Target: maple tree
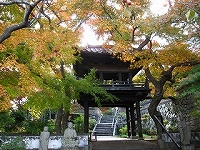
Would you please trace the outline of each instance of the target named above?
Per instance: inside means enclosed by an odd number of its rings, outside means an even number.
[[[60,58],[71,64],[73,57],[72,43],[75,45],[79,38],[77,35],[79,35],[77,31],[71,32],[72,25],[68,24],[68,28],[63,28],[56,23],[62,22],[62,18],[57,14],[57,19],[49,17],[51,11],[55,18],[54,8],[58,9],[60,3],[55,3],[51,1],[44,1],[38,0],[36,1],[25,2],[23,1],[0,1],[1,11],[1,18],[0,29],[1,33],[0,38],[0,49],[2,53],[1,62],[1,72],[5,73],[6,68],[8,73],[4,77],[12,73],[18,74],[19,81],[17,89],[25,92],[17,94],[25,97],[31,91],[38,87],[31,77],[29,68],[27,68],[26,63],[28,62],[18,62],[13,54],[9,53],[7,49],[15,49],[16,45],[20,49],[18,45],[29,45],[30,49],[26,49],[21,54],[25,53],[23,58],[26,58],[27,51],[34,49],[33,55],[37,61],[44,62],[47,60],[49,63],[46,62],[46,65],[50,63],[50,59],[60,56]],[[51,66],[54,66],[55,70],[55,65],[59,60],[58,58],[56,61],[52,61]],[[41,64],[34,62],[30,62],[40,66]],[[40,27],[35,28],[35,25],[39,25]],[[5,52],[10,54],[3,55]],[[63,44],[59,43],[63,40]],[[74,39],[70,38],[74,36]],[[18,56],[19,58],[23,56]],[[9,57],[6,56],[9,55]]]
[[[78,98],[80,92],[90,93],[99,104],[99,94],[106,99],[113,99],[113,97],[104,90],[95,85],[95,80],[91,80],[92,74],[91,74],[82,80],[77,80],[73,74],[71,66],[78,58],[74,55],[78,50],[78,45],[80,41],[81,34],[81,30],[80,26],[88,16],[90,10],[85,6],[88,10],[88,12],[82,13],[74,19],[71,9],[80,9],[80,7],[75,6],[74,2],[58,1],[60,2],[52,1],[33,0],[29,2],[21,1],[6,1],[0,2],[1,10],[1,18],[0,29],[1,33],[0,38],[1,62],[0,66],[1,70],[1,80],[0,84],[1,90],[0,97],[3,99],[1,107],[1,112],[11,107],[10,100],[16,100],[28,97],[28,101],[24,107],[30,110],[33,109],[41,112],[46,109],[58,109],[58,116],[56,122],[56,132],[61,134],[61,122],[63,122],[63,129],[66,126],[67,116],[62,117],[69,114],[72,101]]]
[[[187,0],[181,1],[177,0],[173,1],[169,0],[167,4],[169,8],[167,13],[160,16],[156,16],[150,12],[149,5],[150,7],[150,2],[145,0],[141,1],[119,1],[98,1],[97,3],[99,10],[93,15],[96,16],[88,22],[93,28],[97,35],[107,38],[104,46],[112,44],[113,54],[125,61],[131,61],[131,67],[134,68],[143,67],[145,73],[149,80],[149,81],[153,83],[154,87],[153,95],[151,103],[149,107],[149,113],[153,119],[156,125],[158,136],[158,140],[161,140],[162,133],[162,129],[155,117],[156,116],[162,120],[160,112],[156,109],[162,98],[165,90],[165,85],[173,84],[176,80],[176,79],[181,77],[180,74],[189,70],[194,65],[198,64],[200,60],[198,55],[199,49],[198,45],[199,41],[199,26],[198,22],[188,22],[186,15],[188,12],[192,10],[199,14],[198,1],[194,0],[192,2]],[[162,39],[162,42],[158,41]]]
[[[154,120],[158,131],[158,138],[161,139],[161,130],[160,126],[153,115],[161,116],[156,108],[164,94],[164,85],[169,82],[173,83],[178,76],[182,71],[186,71],[191,67],[185,67],[199,63],[199,57],[189,49],[192,43],[192,48],[198,52],[199,48],[196,46],[199,42],[199,19],[197,22],[193,14],[192,21],[188,22],[187,18],[192,17],[188,13],[199,14],[198,0],[191,1],[187,0],[182,1],[178,0],[172,1],[168,0],[169,12],[161,16],[156,16],[152,14],[149,8],[150,2],[146,0],[124,1],[119,0],[107,1],[106,0],[96,1],[89,0],[85,1],[76,0],[72,1],[59,1],[59,3],[52,1],[46,1],[36,0],[31,3],[21,1],[5,2],[0,2],[0,5],[8,5],[13,7],[10,10],[6,7],[0,11],[6,15],[2,15],[1,20],[3,21],[0,25],[0,31],[3,32],[9,30],[12,36],[8,35],[7,37],[2,34],[0,47],[2,52],[8,47],[12,48],[20,43],[27,43],[34,51],[33,56],[36,61],[31,62],[35,65],[36,76],[46,77],[42,73],[54,72],[55,77],[59,77],[55,81],[59,85],[59,79],[65,80],[65,74],[57,68],[58,64],[62,66],[62,63],[67,64],[74,62],[75,58],[73,56],[74,50],[73,48],[79,40],[80,30],[77,29],[85,21],[93,27],[97,35],[107,37],[105,45],[113,45],[113,54],[121,58],[122,60],[131,62],[131,67],[143,67],[148,78],[153,84],[155,89],[151,104],[149,108],[149,113]],[[11,55],[9,61],[9,63],[21,66]],[[27,80],[32,84],[26,84],[32,87],[36,87],[38,83],[31,80]],[[32,22],[34,26],[38,23],[40,29],[29,28]],[[166,40],[165,44],[160,43],[156,36]],[[14,14],[15,17],[5,14]],[[25,85],[22,91],[28,88]],[[51,14],[55,17],[51,18],[49,14]],[[27,74],[29,71],[22,70]],[[65,28],[60,25],[64,23]],[[13,26],[12,23],[18,23]],[[20,42],[17,38],[20,37]],[[10,65],[5,65],[3,68]],[[20,11],[13,11],[16,9]],[[189,17],[184,16],[187,14]],[[7,20],[11,20],[9,23]]]

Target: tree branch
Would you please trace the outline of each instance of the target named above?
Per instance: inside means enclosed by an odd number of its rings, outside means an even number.
[[[150,43],[150,37],[148,36],[146,36],[146,38],[138,47],[137,49],[136,47],[136,50],[141,51],[144,46],[148,44],[149,41]]]
[[[24,28],[29,27],[30,24],[29,17],[31,14],[33,10],[42,0],[37,0],[35,3],[31,4],[23,1],[19,1],[5,2],[0,2],[0,5],[7,5],[20,4],[24,4],[26,5],[24,13],[24,17],[22,21],[22,22],[19,23],[14,25],[8,26],[3,32],[0,36],[0,43],[1,43],[5,40],[11,36],[11,33],[17,30]]]
[[[23,1],[10,1],[8,2],[0,2],[0,5],[4,5],[3,6],[16,4],[19,5],[19,4],[32,5],[30,3]]]
[[[132,36],[132,42],[134,42],[135,32],[138,27],[136,26],[137,27],[133,27]]]
[[[148,67],[147,69],[146,67],[145,72],[145,73],[147,77],[153,84],[153,85],[157,85],[158,81],[153,77]]]
[[[177,63],[173,65],[167,70],[162,72],[162,76],[160,80],[160,81],[164,81],[164,82],[168,81],[172,82],[171,81],[173,82],[172,72],[176,67],[187,66],[193,66],[199,64],[200,64],[200,62],[198,61],[188,61],[190,62]]]
[[[104,5],[101,3],[101,5],[103,9],[110,19],[113,20],[114,19],[109,13],[106,9]],[[115,24],[114,26],[114,30],[122,37],[124,37],[122,35],[117,28],[119,27]]]

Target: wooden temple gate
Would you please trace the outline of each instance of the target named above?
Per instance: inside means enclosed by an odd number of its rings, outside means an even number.
[[[82,77],[90,71],[90,69],[95,68],[96,70],[96,77],[102,82],[101,86],[107,90],[110,93],[114,95],[119,98],[119,101],[110,102],[106,101],[101,102],[102,107],[125,107],[126,109],[127,125],[128,131],[128,136],[136,136],[136,127],[138,132],[139,138],[143,138],[142,133],[141,119],[140,110],[140,101],[144,100],[147,96],[150,91],[147,80],[143,83],[133,83],[132,79],[141,69],[128,69],[131,63],[127,62],[124,62],[118,59],[111,54],[110,49],[105,49],[100,46],[89,46],[84,49],[80,53],[83,59],[81,63],[77,63],[74,67],[78,77]],[[92,96],[88,94],[82,94],[80,100],[78,101],[84,108],[84,132],[88,134],[89,124],[89,107],[99,107],[92,98]]]

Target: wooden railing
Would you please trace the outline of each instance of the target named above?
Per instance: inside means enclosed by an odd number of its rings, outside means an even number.
[[[104,82],[100,85],[106,89],[115,89],[113,88],[120,89],[124,89],[122,88],[126,89],[129,88],[127,89],[140,88],[148,87],[145,82],[138,83],[134,83],[126,81],[106,81],[108,82]]]

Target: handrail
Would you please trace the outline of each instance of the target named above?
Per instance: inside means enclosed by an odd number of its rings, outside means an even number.
[[[155,118],[164,130],[171,139],[175,145],[176,145],[178,149],[182,150],[181,146],[177,143],[167,130],[166,130],[164,126],[160,121],[156,115],[154,115]]]
[[[112,123],[113,133],[113,137],[115,134],[116,126],[117,122],[116,117],[118,113],[118,109],[116,109],[113,119]],[[113,127],[114,125],[114,129]]]
[[[113,137],[115,135],[116,131],[117,124],[117,120],[116,119],[114,126],[113,133]]]
[[[95,127],[93,129],[91,135],[92,133],[92,136],[95,131],[96,127],[98,123],[96,123]]]
[[[100,122],[102,118],[102,115],[98,121],[99,122],[95,124],[95,126],[92,131],[92,136],[95,131],[96,127]]]
[[[116,118],[115,120],[118,110],[116,110],[114,115],[113,118],[112,123],[112,127],[113,129],[113,124],[115,124],[115,122]]]
[[[102,118],[102,115],[98,121],[98,123],[100,123]]]

